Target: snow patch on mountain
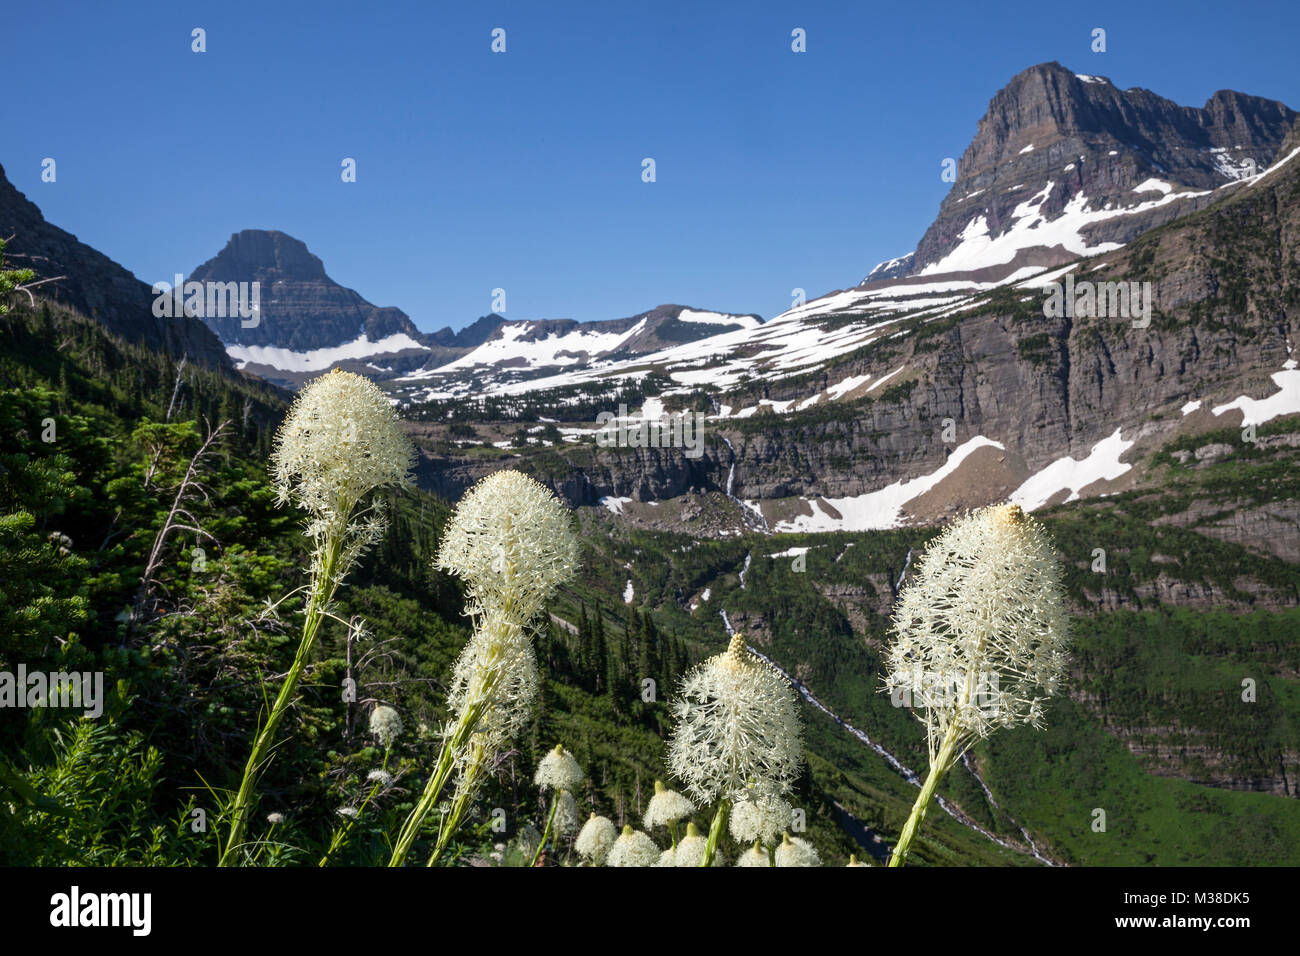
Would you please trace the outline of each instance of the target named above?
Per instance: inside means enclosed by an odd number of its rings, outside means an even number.
[[[913,262],[915,253],[910,252],[902,256],[883,261],[873,267],[863,281],[863,284],[878,280],[891,278],[906,274]]]
[[[1243,414],[1242,426],[1258,425],[1284,415],[1300,413],[1300,370],[1297,370],[1295,360],[1288,360],[1283,371],[1272,374],[1271,378],[1278,387],[1279,391],[1263,399],[1258,400],[1242,395],[1230,402],[1215,407],[1211,410],[1216,417],[1232,409],[1239,409]]]
[[[526,338],[536,325],[530,322],[509,323],[501,327],[499,334],[464,356],[431,370],[423,370],[407,378],[418,378],[486,365],[506,365],[512,368],[535,368],[581,364],[589,357],[599,353],[614,351],[643,330],[646,322],[642,320],[624,332],[600,332],[578,329],[562,333],[549,333],[537,339]]]
[[[356,339],[341,345],[306,351],[295,351],[290,349],[266,346],[228,345],[225,350],[241,369],[249,365],[265,365],[282,371],[299,372],[323,371],[342,361],[393,353],[408,349],[424,349],[423,345],[404,333],[397,333],[372,342],[364,333]]]
[[[996,237],[990,233],[987,215],[981,214],[970,220],[959,236],[959,244],[940,260],[926,265],[915,274],[923,276],[973,270],[1011,263],[1019,253],[1030,248],[1059,246],[1081,257],[1094,255],[1120,248],[1121,243],[1103,242],[1091,247],[1082,233],[1085,227],[1100,221],[1144,212],[1173,201],[1206,195],[1208,191],[1175,192],[1163,182],[1149,178],[1136,191],[1162,190],[1161,198],[1118,209],[1089,209],[1086,194],[1076,193],[1057,217],[1050,219],[1040,211],[1056,184],[1049,180],[1045,187],[1013,210],[1011,227]]]
[[[1078,460],[1068,456],[1057,460],[1028,479],[1010,495],[1009,500],[1028,511],[1039,508],[1060,491],[1069,490],[1070,494],[1066,501],[1079,500],[1080,491],[1094,482],[1118,478],[1130,469],[1133,465],[1119,461],[1122,454],[1133,446],[1134,442],[1122,440],[1121,430],[1117,428],[1113,434],[1094,445],[1086,458]]]
[[[695,310],[691,309],[683,309],[677,316],[678,321],[715,325],[734,326],[738,325],[750,329],[759,327],[763,323],[753,315],[738,315]]]
[[[885,530],[901,525],[903,508],[910,501],[924,494],[954,472],[971,453],[983,447],[1005,450],[1005,445],[982,436],[976,436],[955,449],[942,466],[932,473],[911,479],[904,479],[872,492],[850,497],[805,499],[812,509],[812,515],[801,515],[789,520],[778,522],[773,528],[774,533]],[[832,507],[838,515],[833,514],[822,505]]]

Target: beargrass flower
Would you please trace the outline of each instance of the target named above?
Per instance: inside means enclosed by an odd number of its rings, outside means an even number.
[[[535,651],[524,627],[497,609],[481,614],[476,628],[454,664],[448,702],[455,717],[454,726],[464,726],[476,745],[487,754],[494,754],[527,724],[538,687],[538,677]],[[462,769],[471,756],[470,747],[459,749],[455,756]]]
[[[780,867],[817,867],[821,866],[819,854],[810,844],[800,838],[792,838],[785,832],[781,843],[776,846],[775,853],[775,866]]]
[[[382,769],[374,769],[369,772],[367,776],[367,780],[378,784],[384,787],[391,786],[394,779],[392,774]]]
[[[573,791],[581,784],[584,778],[583,772],[576,759],[559,744],[555,748],[547,753],[540,762],[533,782],[543,790],[552,789],[559,791]]]
[[[756,840],[751,847],[738,858],[736,865],[743,867],[768,867],[772,866],[769,856],[760,843]]]
[[[530,823],[525,823],[519,829],[516,835],[516,843],[523,858],[528,859],[532,858],[539,848],[543,835]]]
[[[660,849],[649,836],[626,825],[621,834],[614,842],[606,858],[605,865],[612,867],[652,867],[658,864],[661,853]]]
[[[674,790],[667,788],[661,780],[656,780],[654,784],[655,791],[648,803],[643,822],[647,831],[659,826],[672,827],[678,822],[695,812],[695,806],[688,798]]]
[[[855,854],[851,854],[849,861],[846,865],[846,867],[866,867],[870,865],[860,861]]]
[[[352,509],[371,491],[389,485],[406,485],[413,460],[413,447],[403,431],[393,405],[376,385],[363,376],[337,369],[310,382],[299,392],[277,434],[271,460],[273,485],[281,503],[291,501],[317,517],[349,519]]]
[[[740,798],[750,786],[778,793],[785,791],[798,771],[802,756],[801,727],[790,683],[771,666],[747,650],[742,634],[733,635],[727,650],[694,668],[683,680],[680,697],[673,707],[677,722],[670,741],[668,759],[670,768],[700,803]]]
[[[441,540],[434,566],[462,577],[468,593],[467,612],[474,620],[474,632],[455,665],[449,703],[454,716],[443,735],[443,749],[421,797],[396,840],[389,866],[400,866],[453,770],[456,774],[456,788],[449,813],[444,816],[430,862],[434,864],[455,832],[485,773],[505,745],[527,721],[537,687],[536,660],[527,629],[557,588],[572,577],[577,568],[578,544],[569,513],[548,489],[518,472],[504,470],[481,480],[459,501]]]
[[[618,832],[612,821],[593,812],[579,833],[573,848],[593,865],[598,866],[603,865],[606,857],[618,837]]]
[[[698,867],[703,865],[707,849],[707,838],[701,834],[693,822],[687,825],[686,834],[676,847],[673,858],[672,865],[680,867]],[[720,853],[715,853],[709,865],[716,866],[724,865],[725,861]]]
[[[414,451],[390,402],[379,388],[362,376],[336,370],[310,382],[298,394],[276,436],[271,461],[272,481],[279,503],[292,502],[307,512],[306,534],[313,542],[309,585],[302,633],[295,658],[270,710],[255,737],[239,789],[229,803],[230,830],[217,865],[231,865],[245,848],[243,838],[258,776],[275,741],[276,730],[293,701],[300,680],[336,591],[359,556],[382,538],[387,522],[383,500],[376,494],[387,486],[407,486]]]
[[[572,833],[577,829],[579,818],[575,798],[572,792],[584,779],[583,772],[574,757],[558,745],[541,760],[534,781],[544,793],[548,789],[555,791],[551,803],[551,808],[540,843],[530,863],[535,866],[553,830],[558,838]]]
[[[531,620],[559,585],[571,579],[578,565],[578,546],[570,514],[547,488],[518,471],[501,471],[485,477],[466,493],[457,506],[440,543],[434,566],[462,577],[474,603],[483,608],[501,608],[523,624]]]
[[[1045,701],[1059,690],[1066,663],[1069,630],[1059,563],[1044,529],[1017,506],[1003,504],[974,511],[952,523],[932,541],[919,564],[916,578],[904,588],[894,613],[895,640],[887,651],[885,689],[896,699],[923,711],[931,769],[888,865],[901,866],[940,779],[974,742],[1000,728],[1027,724],[1041,728]]]
[[[558,794],[557,807],[554,819],[554,832],[559,837],[567,837],[576,833],[581,822],[578,808],[575,796],[570,791],[562,791]]]
[[[758,840],[763,846],[772,846],[779,840],[783,831],[791,825],[793,809],[789,803],[775,794],[758,792],[750,788],[743,797],[735,801],[730,812],[729,829],[734,839],[744,845]]]
[[[279,812],[273,812],[268,814],[266,818],[267,822],[273,826],[283,823],[285,818],[283,814]]]
[[[386,750],[391,748],[403,731],[403,723],[399,713],[395,708],[385,705],[379,705],[372,709],[369,720],[369,731],[378,741],[381,747]]]
[[[676,721],[669,746],[668,765],[694,798],[704,804],[717,802],[703,864],[709,865],[721,837],[732,802],[750,792],[780,794],[787,791],[802,761],[801,727],[790,683],[773,667],[747,649],[742,635],[734,634],[726,651],[709,659],[688,673],[682,683],[679,699],[673,705]]]

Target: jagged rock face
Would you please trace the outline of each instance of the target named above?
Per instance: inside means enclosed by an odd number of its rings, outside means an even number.
[[[190,317],[160,318],[153,314],[154,296],[150,286],[101,253],[81,242],[73,235],[47,222],[39,209],[8,181],[0,166],[0,238],[14,237],[6,245],[5,256],[14,268],[34,268],[38,278],[64,277],[39,287],[39,296],[62,303],[96,320],[129,342],[144,344],[206,366],[230,368],[230,363],[218,339],[199,321]]]
[[[403,333],[418,343],[423,336],[401,309],[375,307],[351,289],[346,289],[328,277],[322,262],[299,240],[278,231],[246,230],[234,234],[220,254],[198,266],[188,278],[195,281],[233,282],[259,282],[261,287],[261,321],[254,327],[244,328],[240,316],[206,316],[202,318],[226,345],[268,346],[302,352],[342,345],[356,340],[363,332],[372,342]]]
[[[939,215],[920,241],[908,275],[934,268],[960,245],[964,231],[983,216],[990,236],[997,237],[1013,226],[1017,207],[1048,190],[1037,211],[1046,220],[1057,219],[1075,197],[1086,197],[1085,210],[1132,208],[1162,198],[1160,189],[1134,193],[1134,188],[1153,178],[1169,185],[1174,193],[1210,191],[1208,195],[1176,199],[1133,215],[1120,215],[1083,227],[1082,234],[1091,248],[1107,242],[1126,243],[1145,230],[1214,202],[1213,189],[1270,165],[1299,114],[1280,103],[1231,91],[1216,92],[1202,108],[1183,107],[1144,89],[1119,90],[1105,77],[1080,77],[1054,62],[1024,70],[993,98],[974,139],[959,160],[955,185],[940,207]],[[1080,250],[1060,249],[1050,237],[1043,248],[1023,255],[1014,265],[1054,265],[1076,259]],[[875,276],[876,280],[896,277],[896,271]]]
[[[884,370],[901,363],[917,384],[904,400],[864,404],[857,416],[819,422],[775,415],[731,438],[738,456],[736,494],[753,498],[798,494],[852,495],[938,468],[952,446],[941,441],[940,422],[954,419],[957,444],[979,434],[1002,442],[1032,473],[1067,454],[1079,458],[1119,427],[1127,437],[1166,431],[1169,425],[1152,424],[1161,415],[1181,423],[1180,406],[1201,399],[1206,407],[1244,393],[1259,396],[1277,391],[1269,376],[1281,370],[1300,338],[1300,159],[1203,214],[1183,219],[1106,258],[1112,261],[1089,277],[1098,281],[1138,279],[1152,282],[1157,319],[1143,331],[1120,319],[1047,319],[1040,313],[1041,293],[1026,303],[1024,313],[974,315],[927,339],[905,338],[886,356],[867,355],[834,373]],[[809,391],[776,383],[763,394],[775,400],[790,399]],[[1216,422],[1218,428],[1240,420],[1232,413]]]

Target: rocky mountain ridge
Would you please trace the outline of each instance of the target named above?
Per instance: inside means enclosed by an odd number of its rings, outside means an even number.
[[[1279,146],[1300,115],[1282,103],[1229,90],[1216,91],[1201,108],[1183,107],[1140,87],[1121,91],[1106,77],[1074,73],[1054,61],[1023,70],[993,97],[972,141],[958,161],[956,182],[908,262],[901,258],[879,265],[864,282],[916,275],[971,273],[983,278],[1003,278],[1022,266],[1051,266],[1126,243],[1144,231],[1213,202],[1215,189],[1261,171],[1279,158]]]
[[[145,344],[208,367],[233,368],[218,338],[198,320],[187,316],[161,317],[154,315],[155,296],[151,287],[117,263],[68,232],[48,222],[38,207],[11,184],[0,166],[0,237],[7,240],[4,257],[15,268],[32,268],[40,279],[61,278],[38,287],[40,297],[54,300],[95,319],[126,340]]]

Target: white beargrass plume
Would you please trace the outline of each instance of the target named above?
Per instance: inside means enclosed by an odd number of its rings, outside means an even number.
[[[379,705],[372,710],[369,719],[369,731],[378,741],[381,747],[388,751],[394,744],[403,731],[403,722],[397,710],[389,705]]]
[[[736,865],[742,867],[771,867],[772,865],[768,852],[764,850],[760,842],[756,840],[751,847],[738,858]]]
[[[649,836],[626,825],[607,855],[605,865],[611,867],[652,867],[658,865],[661,854],[660,849]]]
[[[704,861],[708,848],[708,840],[702,835],[692,821],[687,825],[686,834],[676,846],[671,865],[681,867],[697,867],[705,865]],[[721,853],[715,853],[709,865],[716,866],[725,865],[725,861]]]
[[[580,831],[575,841],[574,849],[594,866],[603,866],[606,857],[618,837],[618,832],[613,822],[605,817],[599,816],[593,812]]]
[[[800,838],[792,838],[785,832],[782,842],[776,846],[774,857],[776,867],[817,867],[821,865],[819,854],[810,844]]]
[[[571,792],[561,791],[558,797],[557,810],[554,817],[554,832],[557,837],[569,837],[577,833],[581,820],[575,796]]]
[[[558,586],[568,581],[577,569],[578,545],[569,513],[546,487],[517,471],[500,471],[483,479],[467,492],[457,507],[440,544],[435,566],[461,576],[473,601],[483,607],[503,609],[518,621],[531,621]]]
[[[981,509],[956,520],[931,542],[913,580],[903,591],[894,613],[895,641],[887,651],[885,687],[895,700],[908,700],[923,712],[931,769],[888,865],[901,867],[941,778],[974,742],[998,729],[1023,724],[1042,727],[1044,701],[1057,692],[1066,666],[1069,629],[1059,564],[1045,530],[1017,506],[1001,504]]]
[[[667,827],[671,833],[673,847],[677,846],[677,825],[680,820],[691,815],[697,809],[690,800],[676,791],[667,788],[661,780],[656,779],[654,785],[655,792],[648,803],[643,822],[646,830],[650,831],[659,826]]]
[[[218,865],[232,865],[239,855],[258,776],[269,755],[279,723],[292,704],[301,675],[316,642],[319,627],[340,584],[359,556],[382,537],[388,521],[379,491],[390,486],[407,486],[414,453],[392,406],[379,388],[364,377],[337,370],[311,381],[299,393],[276,436],[272,459],[272,477],[279,503],[293,502],[307,513],[306,535],[313,541],[308,596],[299,648],[270,712],[257,732],[238,792],[229,806],[231,828]]]
[[[272,455],[272,479],[279,504],[291,502],[309,513],[307,533],[314,541],[313,576],[322,575],[336,586],[362,551],[381,538],[387,523],[381,500],[365,501],[374,491],[391,485],[406,486],[414,457],[412,445],[402,429],[394,407],[379,388],[363,376],[337,369],[310,382],[299,392],[277,434]],[[339,547],[340,555],[331,555],[331,547]],[[356,511],[364,501],[368,507]]]
[[[861,862],[855,854],[851,854],[849,861],[846,865],[846,867],[867,867],[869,864]]]
[[[748,844],[757,841],[766,847],[773,847],[780,838],[782,833],[792,822],[793,808],[787,801],[771,793],[758,792],[751,788],[743,798],[736,800],[731,809],[729,828],[734,839],[741,844]]]
[[[536,865],[550,835],[558,813],[566,796],[572,809],[565,808],[572,816],[572,829],[576,829],[577,819],[576,803],[571,792],[581,784],[584,778],[584,773],[574,757],[564,749],[562,745],[558,744],[555,748],[547,753],[540,762],[534,780],[542,791],[552,788],[555,792],[542,839],[531,861],[531,865]],[[557,827],[557,836],[562,836],[566,831]]]
[[[443,818],[429,864],[435,863],[456,831],[483,777],[507,743],[528,720],[537,685],[536,660],[527,629],[558,586],[570,579],[577,569],[578,543],[568,511],[545,487],[515,471],[504,471],[488,476],[467,492],[453,513],[440,544],[434,566],[462,577],[468,590],[467,613],[474,619],[474,632],[455,665],[450,703],[453,717],[443,733],[443,749],[423,793],[396,840],[389,866],[401,866],[428,813],[436,804],[451,773],[456,772],[455,796]]]
[[[555,748],[547,753],[540,762],[533,782],[542,790],[553,789],[559,791],[574,791],[582,782],[585,775],[573,755],[565,750],[563,745],[558,744]]]
[[[670,867],[674,866],[674,861],[676,853],[676,847],[670,846],[662,851],[656,866],[661,867]]]
[[[685,676],[674,710],[677,720],[669,746],[668,763],[674,775],[684,782],[690,794],[702,804],[718,803],[710,830],[708,851],[703,865],[708,865],[720,839],[731,803],[751,790],[778,795],[787,791],[800,766],[802,755],[801,729],[794,695],[788,681],[771,666],[748,651],[742,635],[734,634],[726,651],[705,661]]]
[[[455,717],[455,725],[466,724],[466,740],[488,754],[494,754],[527,724],[538,685],[536,657],[528,632],[519,623],[495,610],[479,615],[475,629],[453,666],[448,704]],[[463,778],[471,760],[470,747],[461,747],[453,756]]]

